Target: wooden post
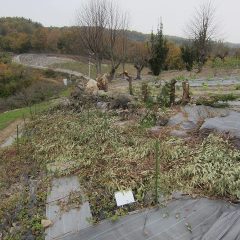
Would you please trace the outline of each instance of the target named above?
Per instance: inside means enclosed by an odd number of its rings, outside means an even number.
[[[149,98],[149,94],[148,83],[144,82],[143,84],[142,82],[142,91],[143,101],[146,102],[147,102],[148,98]]]
[[[155,147],[155,201],[157,205],[159,200],[158,197],[159,199],[158,187],[159,189],[159,142],[160,141],[156,140]]]
[[[174,105],[175,103],[175,85],[177,81],[174,79],[172,79],[170,83],[170,106]]]
[[[19,154],[19,125],[17,125],[17,154]]]
[[[191,98],[190,97],[190,91],[189,82],[187,81],[183,81],[182,83],[183,93],[182,100],[182,104],[186,104],[189,103]]]
[[[132,77],[130,76],[129,75],[126,71],[122,73],[124,74],[122,75],[126,76],[126,79],[129,83],[129,91],[130,95],[133,95],[133,90],[132,81]]]

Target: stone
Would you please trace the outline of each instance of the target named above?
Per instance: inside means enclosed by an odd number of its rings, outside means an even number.
[[[215,108],[207,106],[200,106],[192,105],[188,105],[184,107],[183,110],[187,116],[188,120],[191,121],[196,124],[200,121],[202,121],[207,118],[210,118],[218,116],[225,116],[229,114],[229,112],[227,109]]]
[[[181,123],[185,120],[185,118],[182,112],[181,112],[176,115],[170,118],[167,125],[170,126],[175,126]]]
[[[115,96],[111,103],[110,104],[111,108],[113,109],[117,109],[121,108],[124,109],[128,109],[129,105],[129,103],[133,101],[132,97],[130,95],[124,94],[120,94],[116,96]]]
[[[232,136],[239,139],[240,137],[240,113],[232,111],[233,112],[230,112],[228,116],[217,117],[206,119],[202,126],[201,125],[200,131],[207,131],[207,130],[220,132],[221,133],[228,133]]]
[[[156,121],[156,125],[161,126],[166,126],[168,122],[168,118],[164,116],[160,115],[158,115]]]
[[[224,109],[215,108],[207,106],[206,106],[187,105],[180,110],[183,111],[179,113],[169,119],[168,126],[177,127],[178,130],[171,131],[171,135],[179,137],[185,137],[187,133],[193,130],[198,129],[200,123],[201,124],[206,119],[214,117],[223,117],[228,115],[230,110]]]
[[[181,129],[183,130],[190,131],[196,128],[197,126],[197,124],[191,121],[184,121],[181,125]]]
[[[46,219],[42,219],[41,222],[42,227],[45,229],[53,225],[53,222],[50,220]]]
[[[97,102],[96,107],[98,109],[99,109],[103,111],[107,111],[108,109],[109,103],[105,102]]]
[[[108,81],[109,77],[108,74],[104,74],[101,76],[97,77],[96,82],[97,80],[97,85],[100,91],[101,90],[102,90],[106,92],[108,91]]]
[[[99,89],[97,83],[98,82],[92,79],[90,79],[87,84],[85,90],[87,93],[91,94],[95,94],[97,93]]]
[[[78,84],[71,93],[71,97],[73,98],[77,98],[80,94],[81,96],[85,90],[85,88],[83,84]]]

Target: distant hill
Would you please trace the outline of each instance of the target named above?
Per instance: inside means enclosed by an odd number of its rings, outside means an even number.
[[[149,34],[145,34],[140,32],[134,31],[129,31],[128,30],[127,35],[130,40],[144,42],[149,40],[151,35]],[[186,38],[182,38],[182,37],[166,35],[166,38],[170,41],[178,45],[182,45],[188,41]],[[225,43],[228,47],[233,48],[240,48],[240,43],[235,43],[227,42]]]
[[[127,34],[128,38],[133,41],[137,41],[144,42],[149,40],[151,35],[152,34],[145,34],[140,32],[134,31],[128,31]],[[166,38],[170,41],[174,42],[175,44],[180,45],[184,44],[187,40],[187,39],[181,37],[173,36],[166,35]]]
[[[30,19],[19,17],[2,17],[0,20],[0,50],[17,53],[30,52],[38,52],[76,54],[85,54],[84,47],[80,42],[78,34],[74,26],[64,27],[44,27],[41,23],[35,22]],[[130,41],[137,42],[147,42],[150,38],[151,34],[145,34],[140,32],[134,31],[127,31],[127,36]],[[170,41],[180,46],[187,42],[187,39],[185,38],[174,36],[168,36],[167,34],[166,38]],[[240,48],[240,44],[236,44],[227,42],[227,46],[233,49],[236,48]]]
[[[0,36],[5,36],[11,34],[17,33],[21,33],[32,34],[36,29],[44,27],[43,26],[43,25],[39,23],[35,22],[31,21],[33,20],[17,17],[3,17],[1,18],[0,19]]]
[[[228,42],[224,43],[229,47],[232,48],[240,48],[240,43],[235,43]]]

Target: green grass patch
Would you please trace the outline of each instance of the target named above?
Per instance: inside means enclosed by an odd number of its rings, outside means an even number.
[[[240,59],[233,57],[229,57],[224,60],[226,61],[222,61],[222,60],[218,58],[214,61],[212,63],[212,68],[219,69],[236,69],[240,68]]]
[[[51,65],[51,67],[56,68],[66,69],[82,73],[88,76],[89,72],[89,67],[88,63],[81,62],[77,61],[73,62],[70,62],[58,63]],[[134,77],[136,74],[136,70],[133,65],[134,64],[128,63],[125,66],[125,70],[131,75]],[[102,66],[102,73],[109,73],[111,69],[111,67],[109,64],[105,63],[103,63]],[[97,76],[96,68],[94,64],[91,64],[91,78],[95,79]],[[117,76],[123,72],[122,66],[119,66],[119,67],[116,72],[116,74]],[[148,70],[148,68],[143,68],[145,69],[141,72],[144,74],[147,74]]]
[[[232,93],[228,93],[230,94],[215,94],[208,97],[203,96],[203,97],[198,98],[196,102],[197,105],[202,105],[216,107],[222,108],[227,107],[229,106],[228,101],[233,101],[238,99],[239,97],[239,95],[235,95]]]
[[[15,121],[19,119],[28,118],[32,115],[36,113],[39,113],[43,111],[48,109],[51,105],[51,103],[49,100],[48,102],[44,102],[42,103],[36,104],[30,107],[26,107],[9,111],[5,112],[0,114],[0,130],[4,129],[5,128],[10,124]]]
[[[78,72],[83,73],[83,74],[88,76],[89,72],[89,67],[88,63],[86,63],[74,61],[75,62],[71,62],[57,63],[52,65],[51,67],[56,68],[66,69]],[[97,76],[97,74],[95,65],[91,64],[91,76],[92,78],[96,78]],[[103,73],[111,71],[110,70],[110,66],[106,64],[102,64],[102,71]]]
[[[240,90],[240,84],[238,84],[237,86],[236,84],[235,90]]]

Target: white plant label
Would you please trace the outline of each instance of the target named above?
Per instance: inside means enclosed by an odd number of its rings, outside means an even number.
[[[133,194],[134,193],[130,190],[131,191],[125,191],[117,192],[115,193],[115,197],[117,205],[117,206],[121,206],[133,203],[135,202]]]

